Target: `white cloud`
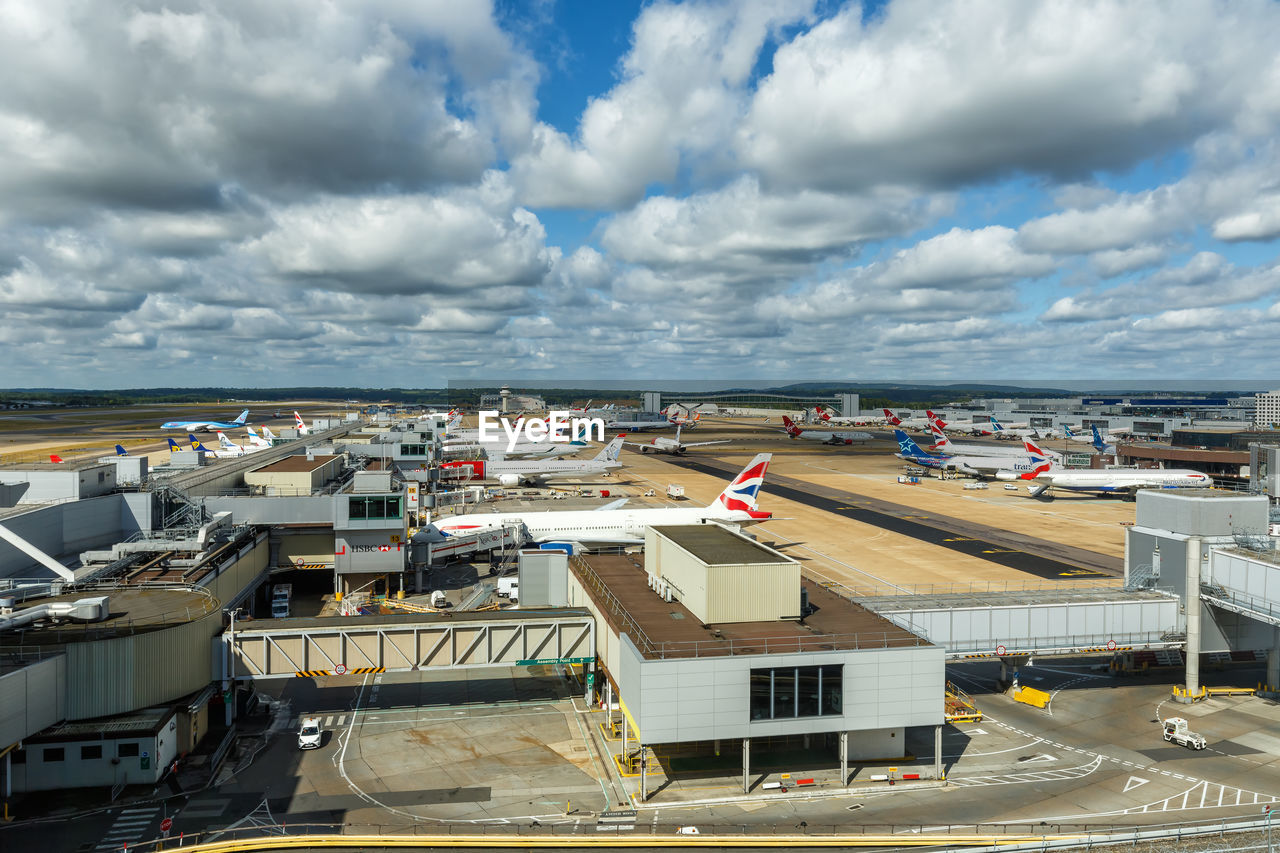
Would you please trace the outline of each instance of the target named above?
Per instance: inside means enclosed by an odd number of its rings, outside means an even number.
[[[760,85],[738,139],[743,160],[776,184],[851,189],[886,182],[951,186],[1024,172],[1070,179],[1100,169],[1119,170],[1189,142],[1212,129],[1235,125],[1263,139],[1275,130],[1277,100],[1252,94],[1276,62],[1272,35],[1280,26],[1280,9],[1265,3],[1236,4],[1229,15],[1211,2],[1180,3],[1176,16],[1157,3],[1060,0],[1030,4],[1009,0],[978,4],[898,0],[865,22],[857,5],[848,7],[776,51],[773,74]],[[1262,85],[1272,95],[1280,87]]]
[[[754,0],[750,2],[657,3],[644,9],[635,23],[631,49],[621,63],[621,81],[609,93],[591,100],[584,110],[574,138],[543,123],[535,129],[532,149],[512,162],[512,180],[521,190],[521,202],[535,206],[616,208],[639,201],[650,183],[674,181],[681,165],[720,166],[747,96],[746,88],[757,56],[772,31],[808,16],[814,0]]]
[[[545,246],[545,232],[536,216],[521,208],[514,208],[501,176],[494,174],[479,187],[443,193],[349,198],[329,197],[272,211],[273,230],[248,244],[244,251],[265,261],[270,272],[289,278],[318,280],[333,288],[380,294],[424,294],[472,291],[477,302],[487,298],[482,289],[500,286],[530,287],[539,283],[554,263],[556,254]]]

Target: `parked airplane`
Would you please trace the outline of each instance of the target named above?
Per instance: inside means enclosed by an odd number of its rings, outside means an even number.
[[[572,442],[520,441],[511,447],[506,437],[490,440],[482,443],[475,439],[446,439],[442,445],[443,452],[471,454],[483,451],[489,460],[515,459],[541,459],[554,458],[576,454],[588,445],[581,441]]]
[[[50,454],[50,463],[61,464],[66,461],[56,454]]]
[[[1061,462],[1061,454],[1051,451],[1042,450],[1030,440],[1024,440],[1025,449],[1021,449],[975,444],[954,444],[936,424],[930,429],[935,441],[933,449],[944,454],[958,456],[1006,457],[1014,456],[1019,457],[1031,454]]]
[[[785,430],[791,439],[804,439],[820,441],[827,444],[840,445],[850,445],[856,442],[868,441],[873,438],[871,434],[864,432],[842,432],[807,430],[802,430],[786,415],[782,418]]]
[[[129,454],[121,444],[115,444],[116,455],[118,456],[125,457]]]
[[[615,509],[513,513],[485,513],[465,514],[439,519],[432,528],[443,536],[455,535],[500,528],[515,524],[523,527],[531,541],[541,543],[562,543],[571,551],[576,552],[588,544],[636,544],[644,541],[645,529],[650,526],[719,523],[747,525],[769,520],[771,513],[757,510],[758,492],[763,482],[771,457],[768,452],[756,456],[709,506],[638,509]]]
[[[1039,431],[1032,428],[1028,428],[1026,424],[1018,425],[1004,425],[992,415],[991,422],[994,432],[992,433],[997,439],[1016,440],[1022,440],[1028,438],[1040,438]]]
[[[640,449],[643,454],[652,451],[681,455],[691,448],[696,447],[730,443],[732,440],[722,440],[688,443],[681,443],[680,438],[682,426],[678,426],[675,437],[671,438],[663,436],[654,437],[650,442],[625,442]]]
[[[268,426],[264,424],[262,427],[262,433],[263,437],[266,441],[274,443],[278,437],[278,436],[273,433]]]
[[[495,480],[504,486],[535,485],[556,480],[577,480],[585,477],[606,476],[623,465],[617,461],[623,442],[623,435],[619,435],[608,444],[594,457],[588,460],[535,460],[513,461],[470,460],[445,462],[440,465],[442,472],[452,471],[465,473],[464,479],[469,481],[488,479]]]
[[[296,428],[300,437],[310,434],[310,430],[306,425],[296,410],[295,409],[294,415]]]
[[[904,420],[895,415],[891,410],[884,408],[882,410],[885,416],[886,423],[902,429],[912,429],[924,431],[928,430],[933,421],[932,415],[922,418],[909,418]]]
[[[997,478],[1003,480],[1025,480],[1035,483],[1029,489],[1029,496],[1052,498],[1047,492],[1050,488],[1111,494],[1134,495],[1138,490],[1146,488],[1203,488],[1212,486],[1212,480],[1207,474],[1189,469],[1150,469],[1128,468],[1096,469],[1056,469],[1047,462],[1030,471],[1019,474],[1012,471],[997,472]]]
[[[628,432],[668,429],[676,425],[674,421],[664,418],[662,419],[625,421],[617,420],[607,422],[608,428],[612,430],[620,430]]]
[[[942,468],[946,460],[951,458],[943,454],[931,454],[924,450],[908,435],[902,429],[893,429],[894,434],[899,446],[899,452],[895,453],[896,457],[923,467],[936,468]]]
[[[884,425],[886,421],[885,417],[869,416],[845,416],[837,414],[832,410],[817,404],[814,408],[814,419],[823,423],[835,426],[845,425],[850,426],[875,425]]]
[[[188,432],[197,431],[211,431],[219,429],[234,429],[245,425],[250,411],[246,408],[235,421],[229,422],[203,421],[170,421],[161,425],[161,429],[181,429]]]
[[[259,436],[252,427],[246,427],[248,439],[250,446],[259,449],[266,449],[272,446],[271,442]],[[267,427],[263,426],[264,433],[267,432]]]
[[[174,439],[170,438],[168,440],[169,448],[170,452],[181,451],[182,449],[176,442]]]

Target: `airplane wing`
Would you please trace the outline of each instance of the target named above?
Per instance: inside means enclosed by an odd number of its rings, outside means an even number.
[[[619,509],[629,501],[629,499],[625,497],[600,506],[593,511],[607,511]]]
[[[686,443],[681,446],[684,448],[688,448],[721,444],[729,443],[733,440],[718,440],[714,441],[700,442],[690,443]]]

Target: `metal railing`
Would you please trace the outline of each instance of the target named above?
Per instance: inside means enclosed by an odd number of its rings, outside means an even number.
[[[857,846],[866,846],[874,839],[883,839],[883,848],[899,848],[905,839],[936,839],[937,848],[998,846],[1002,850],[1092,849],[1105,845],[1179,841],[1248,832],[1263,834],[1271,828],[1266,818],[1251,817],[1241,820],[1220,819],[1145,826],[1083,822],[981,823],[948,825],[847,823],[827,824],[800,821],[771,824],[710,824],[698,819],[696,832],[705,848],[715,847],[718,839],[735,847],[749,846],[749,839],[761,838],[767,846],[778,846],[782,839],[794,839],[794,847],[803,847],[806,839],[821,838],[848,838]],[[260,818],[245,825],[128,843],[130,853],[149,853],[214,842],[246,845],[244,849],[272,849],[271,841],[289,837],[310,838],[317,848],[381,849],[380,839],[395,840],[385,847],[417,847],[410,839],[420,839],[421,848],[454,846],[465,838],[489,837],[498,848],[507,840],[545,838],[550,846],[586,837],[598,840],[599,828],[619,829],[617,817],[596,824],[594,812],[498,824],[451,824],[426,817],[413,824],[293,823],[260,807]],[[639,820],[626,826],[625,837],[648,836],[655,839],[652,846],[662,846],[662,839],[688,839],[691,819],[682,824],[651,823]],[[1266,843],[1232,850],[1266,850]],[[291,842],[290,849],[314,849]],[[267,842],[264,846],[246,846],[256,840]]]
[[[1263,621],[1280,628],[1280,605],[1273,600],[1244,594],[1210,580],[1201,583],[1201,599],[1226,610]]]
[[[1143,632],[1124,634],[1100,634],[1088,636],[1072,635],[1050,637],[966,639],[960,642],[946,641],[936,641],[938,645],[946,646],[949,656],[968,654],[996,654],[998,649],[1004,649],[1004,655],[1035,653],[1045,654],[1090,651],[1105,652],[1138,648],[1179,648],[1185,644],[1185,635],[1174,628],[1161,631]]]

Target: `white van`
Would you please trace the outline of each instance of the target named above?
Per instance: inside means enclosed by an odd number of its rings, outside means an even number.
[[[518,577],[508,577],[499,579],[496,592],[498,596],[518,600]]]
[[[321,744],[322,733],[319,718],[314,716],[302,718],[298,735],[298,745],[300,749],[318,748]]]

